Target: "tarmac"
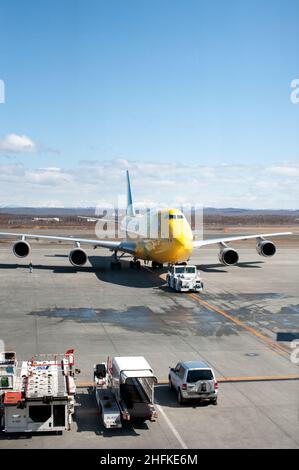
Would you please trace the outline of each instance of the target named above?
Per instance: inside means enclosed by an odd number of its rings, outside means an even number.
[[[87,249],[89,260],[87,266],[77,269],[71,266],[68,259],[69,245],[33,243],[30,259],[16,259],[6,243],[0,245],[0,337],[5,343],[6,349],[16,351],[19,360],[25,360],[38,353],[63,352],[70,348],[75,348],[76,366],[80,368],[76,409],[71,431],[65,431],[62,435],[40,434],[21,436],[0,434],[0,448],[89,448],[104,449],[121,448],[163,449],[200,448],[299,448],[299,379],[299,365],[291,362],[290,340],[299,338],[299,244],[293,244],[290,249],[285,241],[277,244],[277,254],[270,260],[257,255],[253,242],[239,245],[240,264],[228,267],[218,264],[218,251],[215,247],[195,251],[189,263],[198,265],[204,282],[204,291],[199,294],[176,293],[168,289],[165,283],[165,270],[161,272],[143,266],[140,271],[129,269],[129,259],[124,258],[122,271],[111,271],[109,267],[109,251]],[[155,393],[159,416],[157,422],[140,425],[127,424],[121,430],[106,430],[102,425],[91,388],[93,365],[115,355],[143,355],[151,365],[159,380]],[[213,367],[219,382],[219,405],[177,404],[176,396],[166,385],[169,367],[174,367],[178,360],[203,360]],[[29,273],[28,262],[33,261],[33,273]]]

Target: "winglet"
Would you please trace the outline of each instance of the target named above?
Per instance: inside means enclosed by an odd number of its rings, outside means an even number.
[[[135,211],[133,203],[131,187],[130,180],[129,172],[127,169],[126,173],[127,179],[127,208],[126,212],[128,216],[133,217],[135,216]]]

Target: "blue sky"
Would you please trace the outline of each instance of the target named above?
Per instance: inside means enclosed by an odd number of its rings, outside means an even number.
[[[23,2],[16,0],[2,0],[0,15],[0,79],[4,80],[6,90],[5,103],[0,105],[0,204],[94,205],[97,199],[105,200],[124,183],[123,168],[129,167],[136,182],[136,191],[141,199],[161,198],[161,183],[166,185],[169,200],[194,197],[206,205],[229,206],[298,208],[299,105],[290,102],[290,82],[299,76],[299,2],[295,0],[206,1],[202,0],[105,0],[30,0]]]

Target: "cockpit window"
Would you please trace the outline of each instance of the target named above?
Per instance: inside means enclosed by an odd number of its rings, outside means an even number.
[[[169,219],[183,219],[183,215],[177,214],[169,214]]]

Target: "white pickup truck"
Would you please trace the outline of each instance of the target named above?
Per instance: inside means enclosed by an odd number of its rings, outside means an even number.
[[[197,270],[196,266],[186,265],[173,265],[168,272],[166,278],[168,286],[178,292],[183,292],[194,291],[199,292],[203,290],[203,283],[200,277],[199,271]]]

